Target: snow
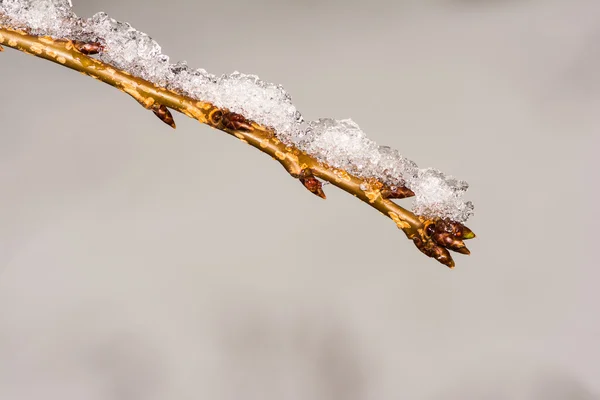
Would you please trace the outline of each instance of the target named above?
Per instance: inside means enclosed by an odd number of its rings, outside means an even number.
[[[293,104],[290,96],[281,86],[261,80],[256,76],[236,72],[216,77],[202,69],[192,69],[185,62],[169,63],[169,57],[163,54],[160,45],[149,36],[133,28],[130,24],[118,21],[101,12],[87,19],[79,18],[72,12],[70,0],[0,0],[0,25],[25,30],[35,35],[44,35],[65,39],[100,42],[104,49],[97,57],[104,62],[133,75],[188,96],[240,114],[247,118],[272,129],[284,143],[295,146],[327,164],[362,178],[376,178],[390,187],[404,185],[415,192],[413,211],[426,217],[439,217],[464,222],[473,214],[473,204],[462,197],[468,188],[468,183],[450,177],[435,169],[419,169],[415,163],[389,147],[376,144],[351,119],[337,120],[325,118],[305,123],[302,116]]]

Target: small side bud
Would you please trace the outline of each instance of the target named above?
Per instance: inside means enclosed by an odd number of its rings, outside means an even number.
[[[4,49],[0,44],[0,52],[3,52],[4,50]]]
[[[410,189],[403,186],[395,186],[383,189],[381,192],[383,198],[390,199],[401,199],[415,196],[415,193]]]
[[[253,131],[254,129],[252,125],[243,115],[231,112],[224,112],[221,117],[221,121],[224,127],[233,130],[249,131]]]
[[[74,48],[81,53],[85,55],[94,55],[99,53],[103,51],[103,47],[100,43],[96,42],[92,42],[74,41],[73,44]]]
[[[299,178],[300,182],[311,192],[316,195],[326,200],[326,196],[322,188],[322,183],[316,178],[315,178],[310,169],[302,169],[300,173]]]
[[[174,129],[176,128],[176,125],[173,117],[171,113],[166,106],[162,105],[163,104],[157,105],[155,104],[152,108],[153,113],[162,121],[166,124],[170,126]]]

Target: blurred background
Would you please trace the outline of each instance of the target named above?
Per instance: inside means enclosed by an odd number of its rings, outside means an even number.
[[[0,398],[6,400],[288,399],[293,400],[481,399],[600,400],[600,359],[599,272],[593,232],[599,223],[598,156],[600,145],[600,3],[595,0],[412,0],[274,0],[164,1],[148,0],[74,1],[76,14],[87,17],[100,10],[155,37],[173,61],[182,60],[217,74],[237,70],[283,84],[307,119],[351,117],[376,141],[396,148],[423,167],[432,166],[469,182],[477,214],[467,223],[479,237],[469,243],[473,256],[456,256],[458,266],[453,272],[422,255],[391,222],[347,194],[326,185],[327,201],[312,195],[268,157],[226,135],[176,114],[178,129],[174,132],[126,95],[65,68],[7,49],[0,57]]]

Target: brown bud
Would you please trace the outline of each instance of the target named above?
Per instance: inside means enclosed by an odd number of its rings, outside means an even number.
[[[470,251],[466,247],[464,243],[461,239],[454,238],[448,233],[434,233],[431,237],[435,243],[441,246],[460,253],[465,254],[470,254]]]
[[[453,238],[450,234],[446,233],[434,233],[431,237],[435,243],[441,246],[446,247],[449,245],[453,245],[452,244],[456,239]]]
[[[4,50],[4,49],[0,44],[0,52],[3,52]]]
[[[426,225],[425,232],[428,237],[437,245],[454,251],[462,254],[469,255],[470,252],[464,243],[463,238],[466,231],[473,233],[461,224],[447,219],[441,219]]]
[[[300,173],[299,178],[300,182],[311,192],[316,195],[326,200],[326,196],[322,188],[322,183],[318,179],[314,177],[310,169],[302,169]]]
[[[173,129],[177,128],[173,117],[167,107],[161,104],[159,105],[155,104],[152,108],[153,113],[162,121],[173,128]]]
[[[463,247],[453,248],[449,248],[452,250],[461,254],[466,255],[470,255],[471,253],[469,249],[463,243]]]
[[[426,255],[435,259],[439,262],[443,264],[452,269],[456,266],[449,252],[445,248],[437,246],[430,241],[425,241],[418,237],[414,237],[413,241],[419,250]]]
[[[382,197],[388,199],[401,199],[415,196],[415,193],[411,190],[403,186],[395,186],[390,188],[386,188],[381,191]]]
[[[232,130],[251,131],[254,129],[250,122],[243,116],[239,114],[231,112],[224,112],[222,116],[222,122],[224,127]]]
[[[475,234],[468,228],[462,224],[458,222],[450,220],[446,218],[447,219],[441,219],[435,222],[436,232],[441,233],[443,232],[451,234],[454,237],[460,239],[471,239],[475,237]]]
[[[74,41],[73,44],[76,50],[85,55],[92,55],[97,54],[103,51],[103,47],[100,43],[96,42],[90,42]]]
[[[449,252],[445,248],[439,247],[435,247],[433,251],[433,255],[432,257],[434,258],[439,262],[451,269],[455,268],[455,264]]]

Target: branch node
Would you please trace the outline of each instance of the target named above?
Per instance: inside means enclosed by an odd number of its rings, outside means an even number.
[[[209,113],[207,119],[210,124],[215,127],[218,127],[222,120],[223,116],[223,111],[217,108],[213,108]]]

